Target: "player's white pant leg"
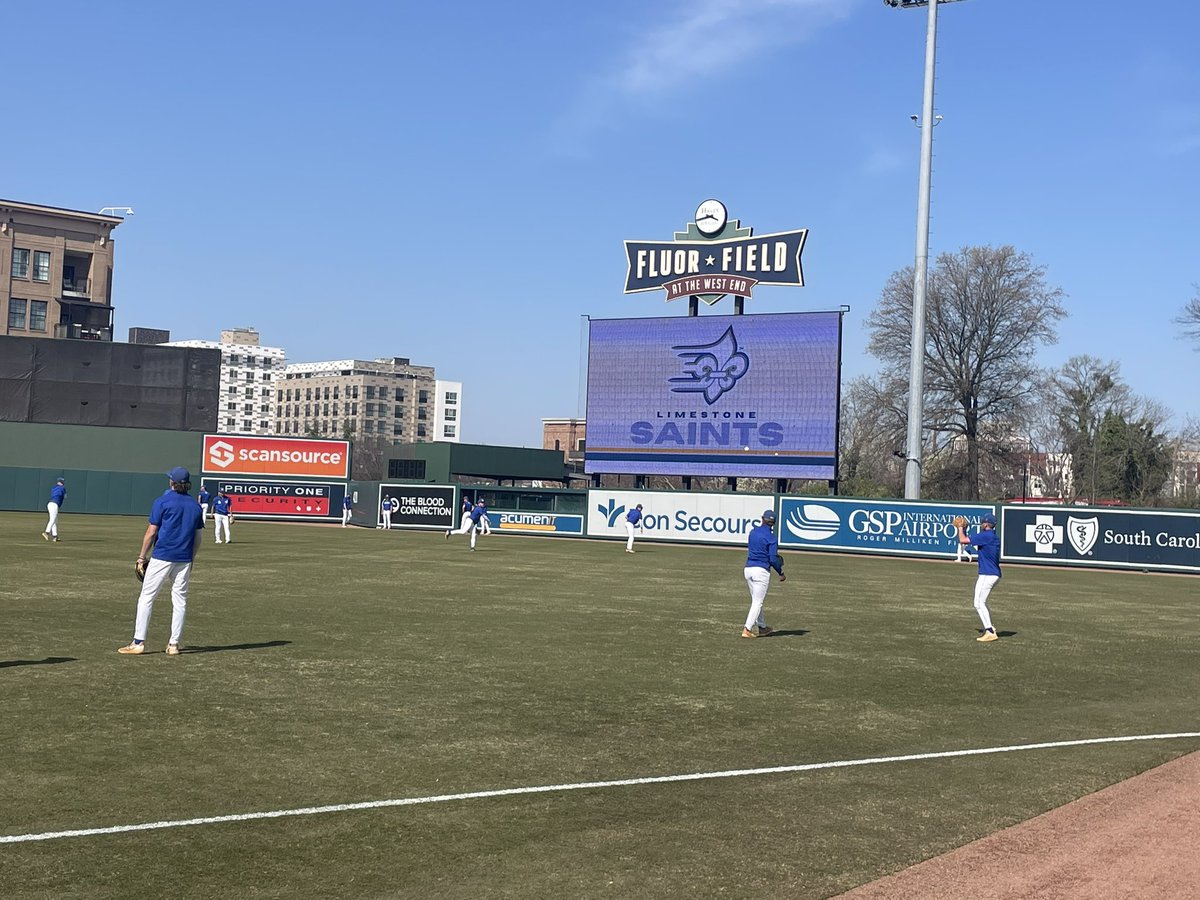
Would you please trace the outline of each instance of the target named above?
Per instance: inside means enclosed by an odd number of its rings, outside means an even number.
[[[485,515],[480,518],[481,534],[486,535],[491,534],[490,522],[488,516]]]
[[[468,532],[470,536],[470,544],[471,550],[475,548],[477,536],[477,522],[471,521],[468,527]]]
[[[223,540],[228,543],[230,539],[230,534],[229,515],[215,514],[215,529],[214,542],[219,543]],[[221,537],[224,533],[224,538]]]
[[[48,523],[44,531],[48,533],[53,537],[58,537],[57,521],[59,510],[59,505],[51,500],[47,505],[48,517]]]
[[[451,534],[467,534],[471,532],[474,526],[473,520],[467,514],[463,519],[459,528],[452,531]]]
[[[172,564],[168,562],[152,558],[147,563],[146,572],[137,606],[135,624],[134,639],[141,641],[145,640],[156,594],[170,573]]]
[[[974,593],[974,606],[979,616],[985,630],[993,627],[987,604],[987,600],[993,587],[1001,576],[980,574],[977,580]]]
[[[767,627],[761,612],[770,583],[770,575],[769,571],[760,567],[746,567],[743,572],[751,595],[751,604],[744,626],[748,631],[756,625]]]
[[[202,512],[202,521],[207,520],[209,512],[209,504],[205,503],[200,504]]]
[[[625,525],[627,536],[627,541],[626,550],[633,550],[635,528],[634,524],[626,520]]]
[[[173,607],[170,643],[175,644],[179,643],[185,621],[187,601],[187,593],[190,576],[191,562],[171,564],[169,576],[172,581],[172,603]]]
[[[343,527],[347,526],[350,520],[351,516],[351,510],[347,509],[343,509],[342,523]]]

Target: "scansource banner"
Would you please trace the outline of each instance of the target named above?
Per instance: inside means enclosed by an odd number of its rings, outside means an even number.
[[[348,479],[350,470],[350,444],[346,441],[218,434],[204,436],[203,445],[202,470],[203,474],[297,477],[308,478]]]
[[[1043,563],[1055,565],[1132,568],[1142,570],[1166,570],[1200,573],[1200,513],[1185,511],[1139,510],[1085,507],[1006,506],[1001,510],[1000,533],[1003,560]]]
[[[824,497],[785,497],[781,499],[779,538],[780,547],[807,549],[848,550],[862,552],[916,556],[954,557],[957,553],[957,532],[951,521],[958,515],[966,516],[970,524],[968,530],[978,527],[982,515],[994,511],[992,506],[966,503],[912,503]]]
[[[549,534],[580,536],[583,532],[583,515],[495,510],[489,510],[488,515],[493,532],[514,533]]]
[[[383,497],[388,496],[398,501],[398,508],[393,512],[391,520],[393,528],[432,528],[443,529],[456,527],[455,487],[451,485],[386,484],[380,486],[376,504],[377,521],[382,521],[378,514],[381,509]]]
[[[206,476],[202,481],[203,486],[214,496],[220,491],[226,492],[232,500],[232,511],[235,517],[304,520],[340,519],[346,484],[332,483],[287,482],[266,480],[227,479]]]
[[[589,327],[585,473],[665,474],[824,479],[836,479],[841,312],[592,320]]]
[[[648,539],[744,545],[751,529],[760,523],[762,511],[775,508],[773,495],[721,494],[590,489],[588,495],[587,534],[592,537],[626,537],[625,523],[628,512],[639,503],[643,505],[643,524],[640,536]]]

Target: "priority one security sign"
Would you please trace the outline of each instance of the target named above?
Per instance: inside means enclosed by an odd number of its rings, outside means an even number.
[[[213,495],[220,491],[228,494],[232,500],[232,511],[235,517],[276,519],[315,520],[340,518],[346,487],[343,483],[289,482],[269,480],[226,479],[208,476],[202,479],[203,486]]]
[[[770,495],[730,495],[674,492],[622,491],[591,489],[588,494],[587,532],[590,537],[626,537],[625,523],[628,512],[639,503],[643,505],[642,530],[640,535],[648,539],[745,545],[751,529],[760,523],[762,511],[774,508],[774,497]]]
[[[1073,566],[1096,566],[1179,571],[1200,573],[1200,512],[1139,510],[1079,507],[1048,507],[1040,506],[1006,506],[1001,511],[1000,529],[1002,559]]]

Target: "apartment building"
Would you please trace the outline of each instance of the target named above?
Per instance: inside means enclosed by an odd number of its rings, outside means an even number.
[[[0,312],[1,334],[28,337],[112,341],[113,230],[123,222],[123,218],[0,199]]]
[[[282,348],[262,346],[258,330],[249,327],[221,330],[219,341],[189,340],[168,342],[165,346],[209,348],[221,350],[221,360],[217,429],[219,433],[266,435],[275,434],[277,383],[284,373],[286,355]]]
[[[457,441],[461,433],[461,383],[436,380],[434,367],[413,365],[408,358],[394,357],[368,361],[352,359],[287,365],[276,391],[277,416],[274,431],[279,434],[312,435],[323,437],[383,436],[395,443],[423,443],[437,440]]]
[[[586,443],[586,418],[543,418],[542,422],[543,432],[543,449],[550,449],[562,452],[567,462],[582,462]]]

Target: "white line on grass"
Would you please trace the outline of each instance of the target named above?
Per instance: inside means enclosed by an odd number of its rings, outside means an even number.
[[[382,800],[164,821],[96,828],[0,836],[0,843],[8,844],[175,828],[181,827],[322,814],[541,793],[596,789],[676,782],[800,772],[849,767],[1100,744],[1192,738],[1200,738],[1200,732],[1173,733],[1108,737],[959,750],[804,764],[676,775],[652,776],[602,781],[521,787],[409,798]]]

